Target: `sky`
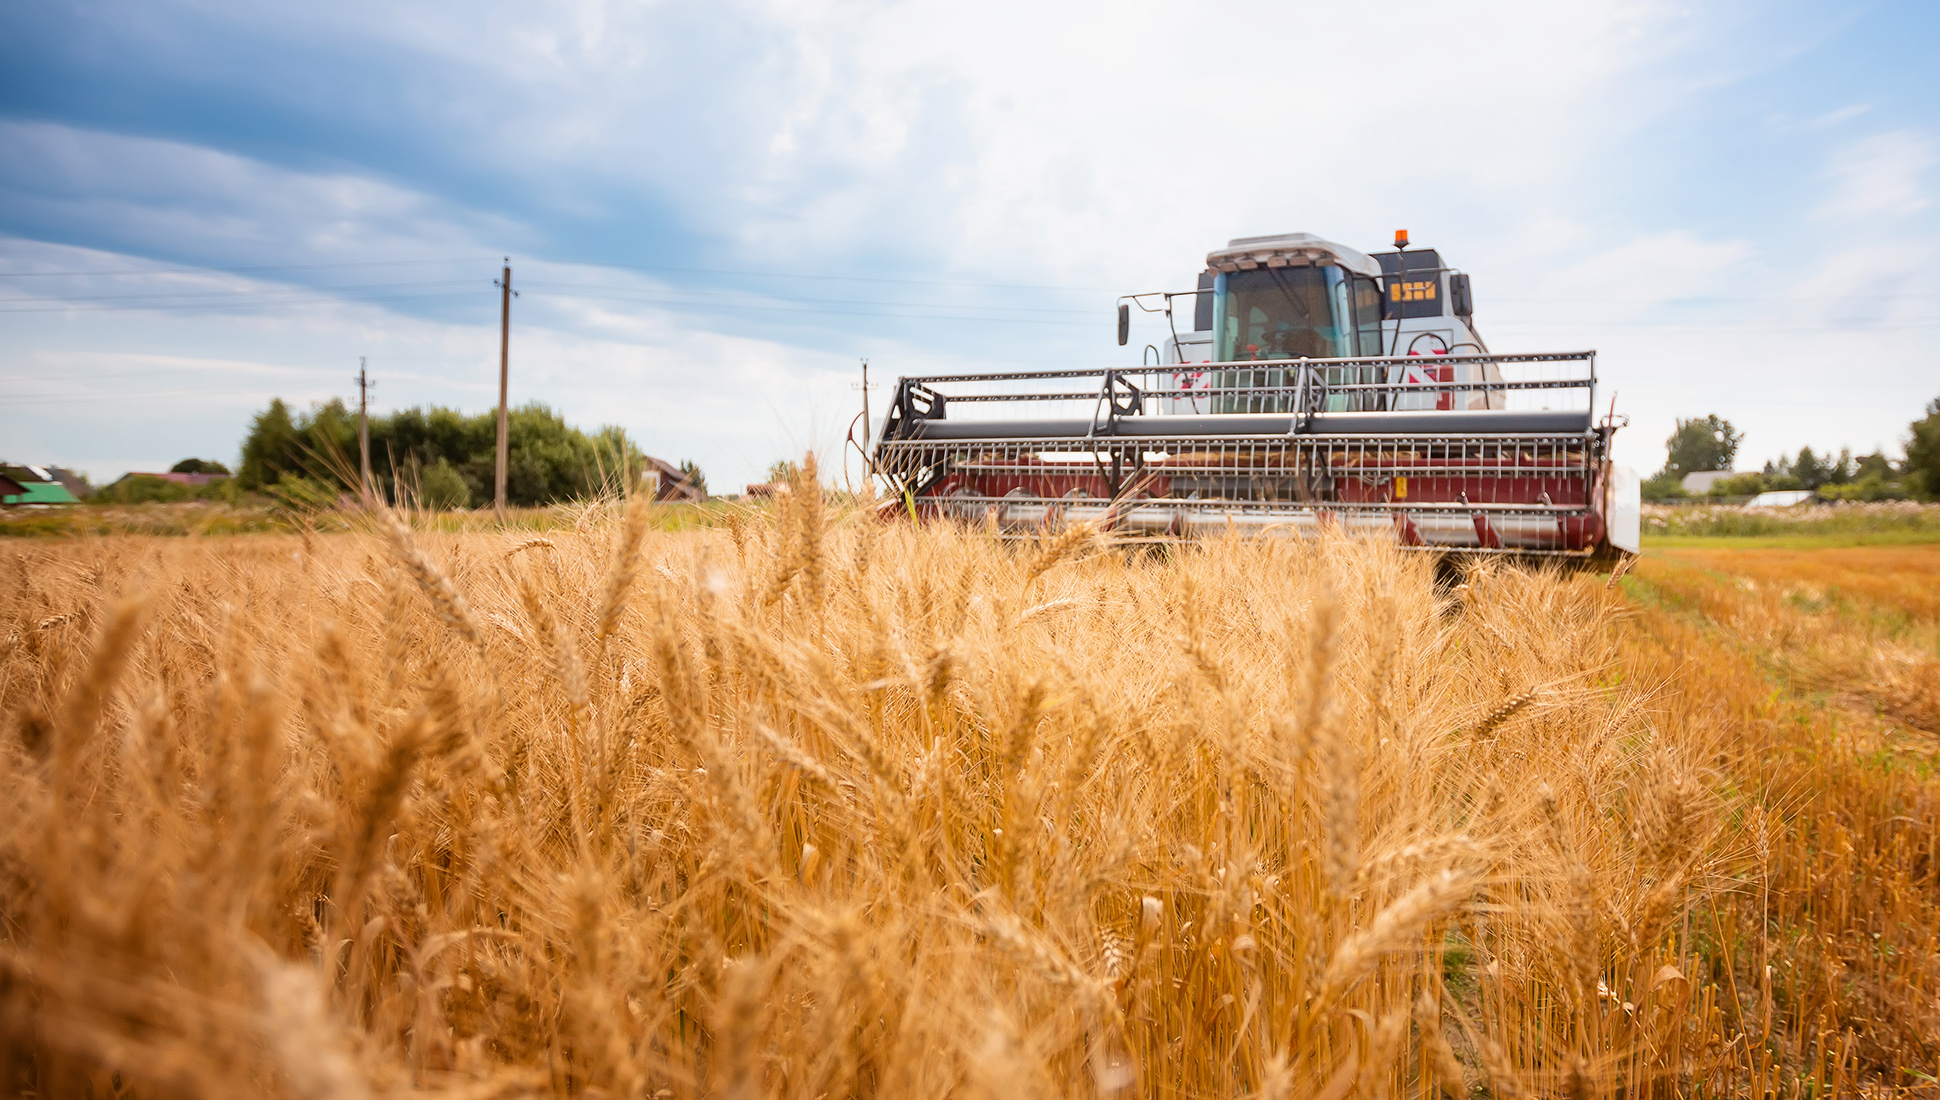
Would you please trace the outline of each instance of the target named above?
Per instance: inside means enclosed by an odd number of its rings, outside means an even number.
[[[368,363],[375,412],[429,404],[483,412],[496,402],[501,266],[512,266],[511,400],[547,403],[579,426],[620,425],[650,454],[699,462],[717,491],[738,489],[783,456],[841,454],[868,359],[877,410],[897,374],[1132,364],[1163,325],[1141,317],[1127,349],[1115,345],[1114,300],[1124,292],[1190,288],[1207,252],[1232,238],[1302,230],[1374,252],[1400,228],[1473,277],[1477,325],[1494,351],[1596,350],[1601,391],[1631,423],[1616,438],[1620,461],[1657,469],[1675,418],[1720,413],[1746,433],[1739,468],[1799,449],[1899,452],[1907,427],[1940,392],[1940,223],[1937,219],[1940,5],[1767,2],[1233,3],[717,3],[76,0],[0,6],[0,460],[71,465],[99,482],[195,456],[233,462],[253,416],[270,402],[355,401],[358,364]]]

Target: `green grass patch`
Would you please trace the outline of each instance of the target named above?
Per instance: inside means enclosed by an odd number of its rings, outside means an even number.
[[[1889,546],[1940,543],[1940,528],[1928,529],[1892,529],[1868,531],[1804,532],[1781,534],[1734,535],[1643,535],[1643,547],[1646,554],[1656,550],[1699,549],[1773,549],[1804,550],[1867,546]]]
[[[0,538],[70,538],[133,535],[185,537],[297,532],[309,524],[324,532],[354,528],[361,522],[354,509],[322,508],[314,511],[257,497],[239,504],[192,501],[10,508],[0,512]],[[575,528],[592,508],[617,511],[623,506],[616,500],[509,509],[503,523],[491,509],[412,512],[413,524],[423,529],[452,533],[499,530],[543,532]],[[734,516],[768,508],[768,504],[715,500],[704,503],[655,503],[648,510],[647,522],[649,530],[676,531],[725,525]]]
[[[1668,506],[1652,505],[1644,507],[1643,536],[1647,546],[1671,539],[1698,538],[1739,540],[1817,538],[1853,540],[1841,543],[1805,543],[1800,546],[1897,544],[1940,541],[1940,505],[1901,501],[1859,504],[1845,503],[1782,508],[1749,508],[1712,504]]]

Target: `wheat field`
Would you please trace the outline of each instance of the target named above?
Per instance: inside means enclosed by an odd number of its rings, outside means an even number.
[[[1481,563],[1439,588],[1431,561],[1374,542],[1218,539],[1160,550],[1114,545],[1081,528],[1020,545],[981,529],[887,524],[798,484],[776,507],[703,530],[654,532],[645,504],[589,506],[570,529],[443,533],[385,513],[347,534],[186,539],[123,537],[0,546],[16,584],[0,594],[0,779],[14,808],[0,823],[0,1014],[7,1090],[41,1096],[148,1096],[1029,1097],[1827,1096],[1916,1087],[1935,1067],[1929,1027],[1892,1028],[1835,996],[1840,974],[1788,984],[1786,928],[1820,936],[1888,917],[1889,902],[1824,878],[1819,835],[1797,829],[1802,778],[1784,770],[1786,724],[1750,658],[1694,681],[1693,656],[1717,645],[1668,609],[1672,572],[1638,605],[1634,582]],[[1932,1013],[1934,845],[1909,828],[1861,839],[1898,846],[1905,949],[1879,981]],[[1840,788],[1856,805],[1898,806],[1859,777]]]

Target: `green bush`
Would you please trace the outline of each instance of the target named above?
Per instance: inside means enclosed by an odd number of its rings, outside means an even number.
[[[1721,478],[1714,482],[1708,492],[1710,497],[1730,497],[1753,496],[1771,488],[1766,477],[1760,473],[1752,472],[1728,478]]]
[[[89,503],[112,504],[170,503],[189,501],[217,501],[232,502],[239,496],[233,479],[224,479],[201,485],[188,485],[152,475],[137,474],[128,476],[95,491],[89,498]]]
[[[1889,478],[1873,470],[1861,475],[1858,479],[1842,485],[1829,485],[1819,489],[1819,495],[1827,500],[1854,502],[1869,502],[1903,500],[1909,496],[1906,486],[1899,480]]]
[[[420,504],[434,510],[452,510],[470,507],[472,496],[471,488],[465,479],[449,461],[442,457],[421,472],[419,488]]]
[[[1650,501],[1666,501],[1686,499],[1690,494],[1682,487],[1681,476],[1672,470],[1666,469],[1644,480],[1639,487],[1642,499]]]
[[[1746,508],[1727,504],[1647,505],[1644,511],[1645,536],[1731,537],[1736,536],[1862,535],[1914,533],[1922,536],[1940,532],[1940,506],[1903,501],[1819,504],[1784,508]]]

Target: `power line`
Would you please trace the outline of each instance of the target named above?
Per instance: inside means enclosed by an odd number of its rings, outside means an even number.
[[[345,296],[366,292],[466,285],[470,280],[441,280],[403,283],[364,284],[330,287],[286,287],[212,291],[178,291],[137,294],[75,295],[0,298],[0,312],[26,312],[30,310],[4,308],[25,304],[124,302],[151,301],[164,306],[201,306],[202,302],[186,302],[182,299],[266,299],[280,296],[330,294]],[[667,297],[666,289],[605,284],[541,282],[537,287],[612,291],[611,300],[631,300],[690,305],[742,305],[759,309],[759,303],[731,303],[695,296],[696,292],[682,288],[670,288],[686,297]],[[918,308],[996,309],[1017,312],[1077,314],[1085,311],[1064,307],[1006,306],[866,299],[758,296],[761,300],[808,304],[865,305]],[[567,293],[547,289],[548,296],[598,298],[603,296]]]
[[[982,314],[945,314],[886,312],[878,310],[844,310],[786,305],[760,305],[749,303],[712,305],[704,302],[665,300],[628,295],[564,294],[553,292],[534,291],[537,295],[556,299],[625,302],[646,305],[696,305],[719,311],[751,311],[853,317],[878,317],[893,319],[959,321],[982,323],[1090,326],[1092,321],[1066,321],[1043,318],[1031,318],[1008,316],[1001,312]],[[950,308],[928,303],[910,303],[910,309]],[[1083,311],[1067,311],[1075,316]],[[1002,307],[988,307],[994,311]]]
[[[264,363],[232,360],[212,364],[205,360],[197,361],[199,368],[165,367],[119,370],[101,370],[83,373],[75,370],[62,371],[61,380],[71,382],[113,382],[125,379],[161,376],[213,376],[225,372],[252,372],[264,374],[291,373],[314,373],[329,365],[333,369],[346,357],[339,357],[300,364]],[[0,385],[28,385],[46,381],[46,376],[0,376]],[[441,360],[437,362],[463,363],[463,360]]]
[[[0,272],[0,278],[82,277],[210,272],[221,273],[243,273],[267,271],[290,271],[336,269],[362,267],[429,265],[490,262],[490,256],[446,259],[366,261],[233,267],[217,267],[198,265],[167,265],[137,269],[118,269],[41,272]]]
[[[122,295],[63,295],[36,297],[0,298],[0,305],[20,303],[136,301],[163,299],[241,297],[380,290],[473,285],[475,280],[442,280],[406,283],[370,284],[329,287],[313,287],[299,286],[220,291],[183,291],[163,293]]]
[[[1681,296],[1666,298],[1629,298],[1607,297],[1557,298],[1503,297],[1491,296],[1491,301],[1540,304],[1557,303],[1568,304],[1577,303],[1652,304],[1775,302],[1918,300],[1940,300],[1940,294],[1866,294],[1854,293],[1842,295],[1771,295],[1749,296]]]
[[[536,262],[562,265],[600,267],[631,270],[746,277],[883,283],[904,285],[947,286],[1010,289],[1057,290],[1111,292],[1114,287],[985,282],[961,280],[922,280],[888,276],[858,276],[821,273],[793,273],[625,264],[600,261],[566,259],[562,260],[541,260]]]
[[[895,306],[907,306],[915,308],[982,308],[1006,310],[1012,312],[1030,312],[1072,314],[1096,312],[1068,307],[987,306],[974,303],[932,302],[917,302],[875,299],[813,298],[770,295],[759,295],[760,300],[814,304],[849,304]],[[661,292],[651,288],[638,288],[607,284],[556,283],[540,280],[525,285],[536,288],[563,287],[584,290],[600,290],[615,291],[627,296],[650,296]],[[553,297],[601,297],[596,295],[560,294],[554,291],[545,291]],[[641,300],[675,301],[671,299],[646,297]],[[704,299],[693,304],[706,304]]]
[[[354,304],[382,304],[392,302],[467,299],[474,297],[472,293],[453,292],[437,294],[358,297],[354,296],[336,296],[312,298],[139,305],[107,305],[39,306],[21,309],[4,308],[4,302],[0,302],[0,314],[67,313],[90,312],[179,312],[252,309],[264,306],[284,306],[349,303]]]
[[[0,407],[20,407],[38,405],[84,404],[124,404],[131,400],[173,398],[207,402],[213,393],[207,390],[167,390],[125,393],[60,396],[40,396],[12,399],[0,399]],[[225,396],[239,396],[232,391],[228,391]],[[273,391],[263,391],[267,395]]]
[[[1528,327],[1512,321],[1491,322],[1490,331],[1523,335],[1542,335],[1564,333],[1583,334],[1587,331],[1651,332],[1735,332],[1790,333],[1841,332],[1858,334],[1924,330],[1940,326],[1940,318],[1922,317],[1874,322],[1826,322],[1814,324],[1761,324],[1753,322],[1733,324],[1728,323],[1636,322],[1586,324],[1567,329],[1561,328]]]
[[[622,263],[610,261],[568,257],[564,258],[535,258],[533,262],[548,265],[718,276],[1003,289],[1112,292],[1120,287],[1097,285],[1009,283],[974,280],[931,280],[892,276],[867,276],[814,272],[786,272]],[[491,263],[491,256],[405,260],[386,260],[218,267],[205,265],[162,265],[145,268],[83,270],[40,272],[0,272],[0,278],[39,278],[144,275],[204,272],[227,273],[321,270],[394,266],[429,266],[468,263]],[[1643,303],[1796,301],[1940,299],[1940,294],[1855,294],[1827,295],[1683,296],[1672,298],[1564,297],[1495,297],[1495,301],[1535,303]]]
[[[556,292],[537,292],[543,297],[561,300],[611,301],[656,306],[679,305],[698,307],[714,312],[745,312],[749,311],[853,317],[879,317],[887,319],[956,321],[990,324],[1023,324],[1088,326],[1094,322],[1008,316],[998,311],[1002,307],[989,307],[993,312],[981,314],[949,314],[890,312],[882,310],[838,310],[809,306],[697,301],[690,299],[666,299],[629,295],[564,294]],[[469,300],[475,296],[463,292],[416,295],[339,296],[307,298],[252,298],[208,302],[128,304],[37,305],[25,308],[7,308],[6,301],[0,299],[0,314],[80,313],[91,312],[177,312],[253,310],[269,306],[291,306],[333,304],[385,304],[410,301]],[[913,309],[947,308],[926,303],[909,303]]]
[[[889,276],[865,276],[807,272],[782,272],[702,268],[661,265],[643,265],[568,258],[564,259],[538,259],[533,262],[549,265],[720,276],[987,288],[1110,292],[1114,287],[991,282],[971,280],[926,280]],[[490,263],[491,257],[461,257],[444,259],[375,261],[223,267],[195,265],[164,265],[146,268],[83,270],[43,272],[0,272],[0,278],[38,278],[145,275],[204,272],[227,273],[322,270],[358,267]]]

